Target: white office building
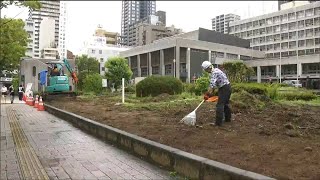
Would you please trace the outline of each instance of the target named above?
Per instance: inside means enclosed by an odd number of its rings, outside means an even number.
[[[33,53],[34,49],[34,45],[33,47],[34,41],[34,33],[35,27],[34,27],[35,25],[33,21],[31,20],[33,19],[28,19],[25,21],[25,25],[24,29],[26,30],[28,34],[28,38],[29,42],[27,46],[27,50],[26,51],[25,56],[30,57],[34,57]]]
[[[59,41],[58,45],[59,53],[60,58],[67,58],[66,38],[66,27],[67,17],[66,2],[61,1],[60,4],[60,10],[59,27]]]
[[[42,7],[38,10],[29,10],[29,17],[27,21],[31,21],[34,23],[33,42],[30,42],[28,46],[32,46],[33,50],[32,57],[35,58],[41,58],[41,53],[42,55],[43,48],[58,48],[59,53],[60,57],[66,57],[65,36],[66,15],[65,2],[55,1],[41,1]],[[54,27],[51,26],[50,32],[54,31],[54,42],[48,47],[40,47],[40,42],[48,41],[45,39],[40,39],[42,38],[51,37],[51,33],[50,36],[44,36],[40,37],[41,31],[41,23],[43,22],[44,24],[48,23],[46,19],[50,19],[54,20]],[[48,30],[49,27],[43,27],[42,29]],[[47,33],[42,31],[43,33]]]
[[[97,59],[99,61],[100,65],[100,74],[103,75],[105,74],[105,68],[104,66],[108,59],[109,58],[115,56],[119,56],[120,51],[121,52],[129,49],[130,48],[118,45],[116,45],[106,44],[106,37],[93,36],[88,42],[84,43],[84,47],[81,50],[79,55],[87,55],[88,57],[92,57]]]
[[[232,22],[240,20],[240,16],[235,14],[221,14],[223,15],[216,16],[216,17],[212,19],[212,30],[226,34],[228,34],[229,27],[229,23]]]
[[[312,3],[309,3],[305,5],[299,6],[251,18],[233,22],[230,23],[230,34],[245,39],[250,40],[251,47],[253,50],[257,50],[265,52],[266,58],[262,60],[258,60],[247,62],[256,69],[257,73],[258,82],[262,80],[270,78],[275,79],[320,79],[320,1]]]

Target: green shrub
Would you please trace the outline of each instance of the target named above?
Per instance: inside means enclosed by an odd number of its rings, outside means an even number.
[[[130,93],[135,93],[136,89],[135,85],[127,85],[129,86],[125,87],[125,92]]]
[[[83,83],[83,91],[86,92],[93,92],[97,94],[101,93],[103,89],[102,84],[102,78],[100,74],[95,73],[93,74],[87,75],[84,80]]]
[[[150,76],[139,82],[136,86],[136,96],[138,97],[155,96],[165,93],[172,95],[175,94],[181,94],[183,90],[183,85],[181,81],[180,80],[170,76]]]
[[[195,94],[195,84],[193,83],[183,83],[183,91],[189,93],[193,94],[194,92]]]
[[[208,89],[210,81],[209,78],[208,73],[205,73],[205,74],[196,80],[195,87],[195,94],[197,95],[201,95],[205,93]]]
[[[241,92],[243,90],[249,92],[247,93],[263,95],[267,96],[268,95],[267,90],[267,86],[265,84],[259,83],[234,83],[236,84],[232,84],[232,92]]]
[[[314,93],[306,91],[302,91],[300,92],[283,92],[279,93],[279,98],[281,99],[290,100],[288,101],[301,100],[308,101],[316,99],[317,97]]]

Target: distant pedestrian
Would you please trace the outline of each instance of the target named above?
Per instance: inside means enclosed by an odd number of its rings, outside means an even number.
[[[14,98],[14,88],[12,84],[9,88],[9,92],[10,96],[11,104],[13,104]]]
[[[6,104],[6,100],[7,92],[8,91],[6,86],[4,84],[1,89],[2,99],[3,97]]]
[[[22,101],[24,92],[24,89],[21,84],[18,89],[19,93],[19,100]]]

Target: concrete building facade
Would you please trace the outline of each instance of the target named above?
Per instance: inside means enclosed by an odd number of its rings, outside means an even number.
[[[319,78],[320,70],[320,60],[319,56],[320,52],[320,1],[284,10],[260,16],[234,22],[230,23],[230,34],[240,38],[246,39],[250,41],[252,49],[261,51],[266,53],[265,59],[248,63],[256,69],[258,74],[257,79],[258,82],[266,80],[267,78],[278,79],[296,79],[311,78],[315,79]]]
[[[104,43],[114,45],[118,45],[120,44],[119,39],[119,33],[115,32],[110,32],[103,29],[101,25],[98,25],[98,27],[95,31],[94,37],[95,36],[104,37],[106,38],[106,42]]]
[[[39,38],[39,42],[40,58],[41,56],[41,52],[44,48],[48,48],[52,47],[53,48],[57,48],[57,44],[55,42],[55,19],[46,17],[42,18],[42,22],[41,20],[39,31],[40,29]]]
[[[132,32],[130,31],[133,27],[135,23],[150,15],[154,15],[156,11],[156,1],[126,1],[122,0],[122,8],[121,35],[121,44],[123,45],[130,46],[130,35],[132,35]]]
[[[60,1],[60,8],[59,25],[59,41],[58,45],[59,53],[60,58],[65,58],[67,57],[67,53],[66,42],[67,41],[66,32],[67,17],[67,7],[66,2],[62,1]]]
[[[30,10],[29,13],[29,19],[27,20],[32,20],[34,24],[34,40],[32,43],[28,43],[33,46],[33,55],[32,57],[36,58],[40,58],[42,49],[40,47],[40,40],[41,42],[40,33],[41,29],[40,28],[40,23],[41,25],[43,19],[49,18],[50,19],[54,19],[54,25],[53,29],[54,33],[54,41],[55,47],[57,47],[59,51],[60,56],[62,57],[66,57],[65,37],[66,15],[66,10],[64,1],[62,6],[60,1],[41,1],[42,6],[41,9],[37,10]],[[50,47],[45,47],[48,48],[52,48]],[[60,7],[61,4],[61,9]]]
[[[106,44],[106,37],[96,36],[92,36],[90,40],[89,41],[85,43],[80,52],[78,55],[86,55],[89,57],[95,58],[99,61],[100,65],[100,74],[103,75],[105,74],[105,68],[104,66],[108,59],[109,58],[115,56],[119,56],[119,53],[123,51],[128,50],[128,47],[117,45]]]
[[[33,19],[28,19],[25,21],[25,25],[24,29],[27,31],[28,35],[28,38],[29,42],[27,46],[27,49],[25,55],[29,57],[33,57],[34,48],[33,44],[35,40],[34,41],[35,37],[34,35],[35,29],[35,25],[34,21],[31,20]]]
[[[288,0],[278,0],[278,10],[282,10],[290,8],[299,6],[314,2],[316,1],[304,1]]]
[[[162,38],[171,36],[182,33],[182,30],[174,27],[173,24],[170,28],[165,26],[166,22],[166,12],[162,11],[157,11],[154,15],[150,15],[142,19],[134,24],[131,24],[129,27],[129,46],[140,46],[152,43],[153,42]]]
[[[229,23],[232,22],[240,20],[240,16],[235,14],[221,14],[223,15],[216,16],[216,17],[212,19],[212,30],[219,32],[221,32],[225,34],[228,34],[229,32]]]
[[[155,41],[163,38],[168,37],[182,33],[182,29],[178,29],[173,26],[169,27],[165,27],[164,25],[157,25],[142,23],[140,23],[136,25],[136,41],[135,46],[140,46],[149,44]]]
[[[200,28],[199,30],[194,31],[161,39],[150,44],[133,48],[126,51],[120,52],[120,55],[128,59],[129,65],[133,73],[133,78],[140,77],[144,77],[152,75],[162,75],[173,76],[180,79],[185,82],[191,82],[193,77],[202,75],[201,63],[206,60],[213,62],[211,63],[221,64],[225,61],[240,59],[246,60],[250,59],[263,58],[265,53],[259,51],[251,50],[248,41],[220,33]]]
[[[59,57],[59,53],[57,48],[43,48],[41,52],[41,58],[46,59],[57,59]]]

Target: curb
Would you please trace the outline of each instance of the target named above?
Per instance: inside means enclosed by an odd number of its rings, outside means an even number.
[[[259,174],[241,169],[225,164],[205,158],[189,153],[180,150],[172,147],[161,144],[115,128],[102,124],[81,116],[57,108],[49,105],[45,104],[46,111],[73,124],[74,126],[83,130],[101,139],[109,142],[144,160],[162,167],[162,168],[170,171],[174,171],[181,175],[185,176],[191,179],[199,179],[204,180],[219,179],[256,180],[271,180],[272,178]]]

